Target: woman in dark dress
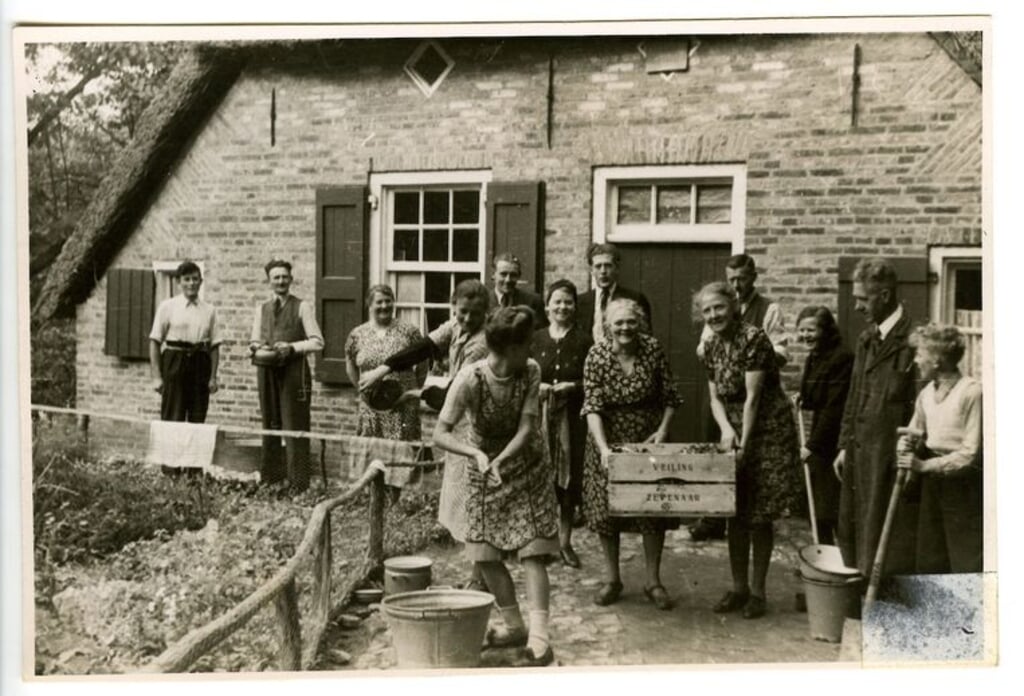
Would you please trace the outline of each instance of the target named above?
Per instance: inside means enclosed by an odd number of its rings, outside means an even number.
[[[559,502],[559,536],[562,562],[568,566],[579,569],[581,563],[571,544],[572,523],[575,511],[581,500],[583,455],[586,438],[586,424],[581,412],[583,401],[583,365],[593,341],[590,336],[575,326],[577,291],[572,281],[562,279],[554,282],[548,289],[545,304],[549,325],[534,332],[531,353],[542,369],[540,392],[552,464],[556,474],[556,495]]]
[[[679,519],[610,517],[608,501],[608,472],[601,456],[611,451],[611,446],[620,443],[660,443],[666,441],[671,417],[680,402],[666,355],[656,339],[641,332],[646,320],[644,310],[634,300],[616,299],[608,304],[605,314],[605,337],[590,350],[584,365],[584,403],[582,411],[586,416],[589,433],[584,456],[583,507],[588,527],[599,536],[606,561],[606,581],[598,590],[593,602],[599,605],[608,605],[617,601],[623,589],[619,565],[620,532],[642,533],[646,576],[644,593],[660,610],[672,609],[673,603],[660,579],[660,564],[666,530],[678,527]]]
[[[845,402],[849,390],[854,357],[852,352],[842,345],[840,333],[833,315],[825,306],[808,306],[801,311],[797,320],[797,333],[800,340],[810,349],[802,373],[798,408],[812,412],[811,427],[800,453],[802,461],[806,461],[810,472],[819,543],[833,545],[838,517],[840,482],[835,475],[832,465],[838,451],[837,445]]]
[[[714,607],[716,614],[741,610],[744,618],[753,619],[764,615],[766,607],[766,580],[774,542],[772,522],[800,506],[802,483],[796,430],[791,406],[781,387],[778,366],[772,345],[764,330],[741,321],[736,293],[728,283],[716,282],[704,286],[695,297],[695,307],[713,333],[705,345],[704,362],[708,369],[711,410],[721,432],[721,447],[736,451],[736,515],[727,522],[728,547],[733,586]],[[751,557],[753,567],[748,580]]]

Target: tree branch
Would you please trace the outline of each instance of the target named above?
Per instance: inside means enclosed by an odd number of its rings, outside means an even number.
[[[89,82],[99,76],[101,70],[98,66],[94,66],[72,87],[58,98],[56,102],[52,105],[28,131],[28,143],[30,147],[38,136],[49,124],[56,117],[82,92]]]

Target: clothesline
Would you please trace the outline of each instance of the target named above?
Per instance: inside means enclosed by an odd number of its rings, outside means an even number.
[[[289,437],[350,444],[366,439],[361,436],[321,433],[306,431],[278,430],[232,425],[215,424],[221,432],[240,435]],[[148,425],[154,421],[147,418],[79,409],[31,404],[31,410],[36,412],[69,415]],[[432,460],[421,461],[404,460],[385,462],[385,466],[394,467],[432,468],[438,463]],[[432,446],[432,441],[409,441],[408,444],[421,451]]]

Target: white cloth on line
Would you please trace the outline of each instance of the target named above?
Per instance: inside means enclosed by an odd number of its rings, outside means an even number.
[[[207,468],[212,462],[216,444],[218,427],[212,424],[202,424],[159,420],[151,422],[150,427],[146,458],[147,463],[179,468]]]
[[[354,436],[345,441],[344,447],[347,454],[348,476],[350,480],[354,481],[360,478],[372,460],[378,459],[385,463],[397,461],[413,461],[417,459],[418,443],[381,438]],[[408,483],[414,470],[408,467],[388,467],[384,479],[387,485],[402,487]]]

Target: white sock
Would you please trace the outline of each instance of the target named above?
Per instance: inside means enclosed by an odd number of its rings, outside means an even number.
[[[500,613],[506,626],[507,630],[511,632],[524,631],[526,627],[518,604],[514,604],[506,607],[498,607]]]
[[[529,635],[527,645],[532,651],[534,655],[538,657],[546,651],[550,643],[548,630],[549,610],[531,610],[529,612]]]

